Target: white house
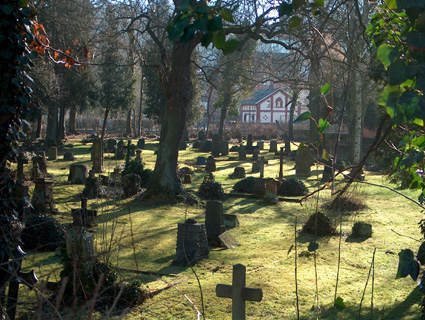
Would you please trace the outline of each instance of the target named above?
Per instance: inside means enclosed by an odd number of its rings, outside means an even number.
[[[285,123],[289,122],[290,114],[290,104],[291,97],[283,87],[274,89],[272,85],[269,88],[260,90],[256,92],[249,98],[241,102],[240,108],[241,122],[246,123],[253,123],[272,124],[276,122]],[[308,110],[305,100],[306,95],[303,91],[295,109],[294,120],[303,112]]]

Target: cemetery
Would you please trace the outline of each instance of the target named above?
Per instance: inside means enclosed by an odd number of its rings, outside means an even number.
[[[32,167],[39,162],[27,161],[17,169],[35,211],[43,214],[45,223],[53,223],[60,232],[47,246],[45,238],[34,238],[38,222],[28,222],[28,231],[24,230],[22,249],[27,253],[20,266],[23,273],[34,273],[39,280],[34,291],[25,285],[19,286],[19,295],[24,301],[43,304],[44,315],[56,312],[65,315],[71,307],[68,302],[73,290],[63,284],[70,266],[63,262],[78,259],[81,272],[95,273],[92,263],[106,264],[114,271],[116,282],[126,284],[114,288],[126,298],[135,284],[142,296],[139,301],[118,299],[114,310],[109,310],[111,318],[125,314],[125,319],[195,319],[203,314],[210,319],[260,319],[293,319],[297,317],[297,304],[302,320],[318,313],[322,319],[331,319],[336,311],[338,319],[352,319],[360,313],[367,318],[371,312],[370,300],[373,296],[374,315],[385,317],[390,314],[399,319],[416,319],[420,306],[421,295],[410,278],[396,279],[399,249],[413,246],[419,233],[416,226],[408,220],[421,220],[421,213],[414,205],[378,185],[390,185],[382,174],[365,170],[365,182],[356,182],[345,195],[357,203],[359,207],[330,210],[331,186],[322,180],[324,166],[309,153],[310,159],[297,160],[283,154],[284,140],[263,140],[264,147],[259,152],[260,162],[248,155],[241,158],[239,150],[213,157],[211,151],[193,147],[197,139],[189,139],[186,150],[180,150],[178,166],[185,181],[181,203],[157,203],[143,200],[141,196],[146,187],[146,171],[154,169],[158,139],[144,138],[142,149],[136,149],[132,157],[131,145],[138,145],[138,140],[129,141],[122,147],[130,157],[127,164],[108,148],[107,141],[103,155],[96,139],[89,143],[80,135],[69,139],[54,159],[46,158],[45,178],[31,179]],[[116,301],[110,296],[92,310],[93,318],[106,316],[104,306]],[[343,300],[343,306],[335,309],[333,305],[337,271],[339,276],[337,296]],[[341,188],[345,183],[344,177],[336,176],[334,188]],[[232,139],[227,144],[245,146],[249,140],[238,141]],[[89,303],[92,293],[86,292],[86,298],[79,297],[80,304]],[[306,199],[305,195],[324,186],[321,191]],[[36,153],[25,152],[26,159],[37,158]],[[62,159],[70,151],[74,154],[74,160]],[[261,170],[252,171],[253,163],[261,163]],[[28,219],[33,216],[29,209],[24,211]],[[27,313],[18,305],[18,315]],[[300,143],[292,143],[292,149],[296,151]],[[82,314],[91,309],[82,307]],[[238,292],[231,286],[241,286]],[[412,191],[402,190],[408,196]],[[317,303],[321,309],[311,307]],[[209,160],[200,162],[199,157]]]

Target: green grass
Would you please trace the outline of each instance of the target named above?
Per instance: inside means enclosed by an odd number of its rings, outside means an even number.
[[[297,253],[297,261],[299,309],[301,319],[310,319],[313,314],[312,307],[317,304],[321,307],[320,319],[358,319],[359,306],[368,276],[373,252],[376,248],[374,271],[373,313],[374,319],[421,319],[420,305],[421,295],[414,282],[410,278],[395,280],[400,249],[410,248],[416,253],[419,243],[411,238],[422,239],[417,223],[424,217],[417,206],[389,190],[364,184],[357,184],[349,191],[363,199],[369,209],[351,214],[331,214],[335,221],[342,220],[343,237],[333,236],[318,239],[319,247],[315,266],[314,257],[308,254],[307,247],[313,236],[295,234],[317,207],[330,199],[330,187],[302,205],[285,201],[273,206],[264,204],[261,200],[245,199],[229,197],[223,204],[226,213],[237,214],[241,226],[230,231],[240,245],[233,250],[211,249],[209,258],[198,263],[193,267],[201,283],[206,319],[231,319],[231,300],[216,297],[215,288],[217,284],[232,284],[232,265],[240,263],[247,267],[247,286],[263,289],[263,300],[259,302],[247,302],[247,319],[297,319],[295,287],[295,258]],[[120,274],[121,279],[138,278],[152,291],[165,287],[169,282],[182,281],[174,287],[163,291],[144,304],[130,311],[124,319],[139,319],[143,316],[149,319],[196,319],[196,313],[190,301],[202,311],[202,301],[197,279],[190,268],[172,266],[176,243],[177,224],[189,217],[204,222],[205,208],[201,205],[188,208],[184,204],[155,206],[144,205],[136,197],[120,201],[105,199],[89,200],[89,207],[99,210],[98,225],[95,234],[98,254],[109,244],[110,232],[114,227],[113,249],[110,253],[110,261],[119,267],[175,275],[161,277],[152,275],[138,274],[127,271]],[[57,160],[48,162],[50,172],[56,176],[54,194],[60,214],[56,217],[65,225],[71,222],[70,209],[79,207],[77,193],[82,191],[83,186],[66,184],[70,162]],[[59,280],[60,260],[54,253],[38,253],[28,252],[23,269],[27,271],[34,268],[40,279],[54,281]],[[248,156],[248,162],[226,161],[227,157],[219,157],[217,163],[216,181],[221,182],[226,192],[230,192],[235,181],[228,177],[237,165],[243,165],[250,177],[251,163]],[[191,192],[196,192],[205,174],[194,166],[197,156],[209,156],[189,148],[180,152],[180,167],[189,166],[196,169],[192,182],[186,189]],[[363,241],[350,238],[351,228],[357,220],[373,224],[373,237]],[[277,177],[279,172],[279,159],[268,152],[267,144],[261,153],[269,162],[265,170],[265,177]],[[73,140],[74,146],[71,150],[76,154],[77,162],[91,165],[88,146]],[[366,290],[360,319],[371,319],[372,276]],[[337,311],[335,318],[333,306],[338,264],[339,245],[341,254],[337,296],[343,298],[348,307]],[[142,155],[147,168],[154,168],[156,141],[148,141]],[[383,176],[366,172],[366,182],[389,185]],[[105,154],[105,174],[124,162],[109,159],[113,155]],[[295,176],[294,163],[285,158],[284,177]],[[312,191],[318,184],[318,176],[303,179]],[[24,298],[31,299],[35,296],[23,286],[19,294]],[[406,194],[416,199],[416,192],[402,190]],[[314,173],[321,173],[321,168],[311,167]],[[315,297],[317,272],[318,303]],[[297,252],[292,247],[295,242],[297,236]]]

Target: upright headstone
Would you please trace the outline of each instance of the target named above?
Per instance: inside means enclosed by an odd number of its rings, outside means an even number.
[[[228,285],[218,284],[216,287],[216,294],[218,297],[231,298],[232,300],[232,320],[245,320],[246,316],[245,307],[245,301],[256,301],[258,302],[262,300],[262,289],[248,288],[246,286],[246,268],[243,264],[238,264],[233,267],[233,272],[232,285]]]
[[[209,248],[208,244],[206,228],[205,224],[201,224],[192,219],[188,219],[185,223],[178,223],[177,237],[176,254],[172,264],[175,265],[190,266],[199,261],[203,259],[208,258],[209,254]]]
[[[273,152],[273,153],[277,152],[277,140],[271,140],[270,143],[270,148],[269,152]]]
[[[256,162],[252,163],[252,169],[251,173],[259,173],[260,171],[260,166],[259,162]]]
[[[233,179],[242,179],[246,177],[245,170],[245,168],[243,167],[236,167],[234,168],[234,172],[230,177]]]
[[[47,165],[45,157],[39,156],[33,156],[32,161],[31,180],[35,180],[41,178],[43,178],[47,176]]]
[[[261,178],[257,179],[255,179],[255,183],[253,189],[253,193],[251,194],[258,196],[265,196],[266,192],[266,183],[265,179]]]
[[[92,159],[93,163],[92,170],[97,173],[99,173],[103,171],[103,153],[101,139],[97,138],[96,137],[93,141],[92,151]]]
[[[222,202],[216,200],[212,200],[207,202],[206,208],[206,212],[205,223],[208,241],[209,245],[220,245],[221,243],[220,239],[217,237],[221,234],[226,230],[224,223],[223,210],[223,206]]]
[[[117,148],[117,143],[116,139],[110,138],[112,139],[108,139],[106,144],[107,150],[107,152],[111,153],[115,153]]]
[[[328,182],[332,180],[333,176],[333,170],[332,165],[333,167],[333,162],[330,160],[324,161],[324,166],[323,173],[321,181],[324,182]]]
[[[213,156],[209,156],[207,159],[205,170],[209,172],[215,172],[216,170],[216,162]]]
[[[197,157],[197,160],[196,165],[206,165],[206,158],[204,157]]]
[[[206,132],[203,130],[202,130],[198,132],[198,140],[203,141],[207,140],[206,139]]]
[[[220,152],[222,156],[227,156],[229,153],[229,144],[228,140],[223,140],[222,142],[221,140],[220,147]]]
[[[87,209],[87,198],[83,198],[82,200],[81,198],[81,208],[79,209],[71,209],[71,213],[73,218],[73,225],[76,226],[87,228],[91,228],[97,225],[96,220],[97,214],[97,210],[91,210]]]
[[[51,146],[50,148],[49,146],[48,153],[48,160],[56,160],[57,158],[57,147],[55,146]]]
[[[184,175],[183,184],[191,184],[192,182],[192,178],[191,174],[186,174]]]
[[[145,140],[144,138],[140,138],[138,141],[137,146],[138,149],[144,149],[145,147]]]
[[[252,134],[248,134],[247,141],[247,148],[250,149],[252,148],[253,144],[253,138]]]
[[[263,150],[264,148],[264,141],[262,140],[258,141],[257,142],[257,146],[259,150]]]
[[[142,162],[142,150],[138,149],[136,151],[136,159],[134,159],[138,162]]]
[[[277,204],[278,202],[277,197],[277,193],[278,181],[275,180],[271,178],[270,178],[266,180],[266,188],[265,192],[264,201],[269,204]]]
[[[205,140],[202,145],[200,149],[201,152],[211,152],[212,148],[212,141],[210,140]]]
[[[242,161],[246,160],[246,150],[244,146],[240,146],[239,153],[238,152],[239,158],[239,160]]]
[[[212,138],[212,142],[211,153],[213,157],[218,157],[220,153],[220,135],[216,134],[214,134]]]
[[[124,160],[125,158],[125,151],[124,146],[120,146],[118,143],[116,154],[116,160]]]
[[[305,146],[300,146],[297,151],[296,164],[296,175],[309,176],[311,175],[311,167],[310,169],[312,162],[312,156],[309,148]]]
[[[40,213],[56,213],[57,209],[55,208],[53,192],[52,186],[54,181],[41,178],[33,181],[35,185],[31,202],[35,212]]]
[[[75,157],[73,153],[74,152],[68,151],[64,153],[63,158],[64,161],[74,161],[75,159]]]
[[[68,181],[72,184],[84,184],[88,176],[88,168],[86,165],[80,164],[71,164],[70,167],[70,171],[68,177]]]
[[[254,148],[253,153],[252,159],[257,160],[259,157],[260,151],[259,149],[255,149]]]

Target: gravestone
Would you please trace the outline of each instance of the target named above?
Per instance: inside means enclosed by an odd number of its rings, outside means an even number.
[[[66,244],[66,254],[70,261],[78,261],[79,271],[81,275],[93,275],[94,250],[94,236],[88,231],[84,228],[77,226],[75,226],[67,231]]]
[[[64,161],[74,161],[75,159],[75,157],[73,153],[69,151],[68,151],[64,153],[63,158]]]
[[[173,265],[190,266],[200,260],[208,258],[209,254],[209,250],[206,229],[205,224],[201,224],[192,219],[188,219],[185,223],[178,223],[177,237],[176,254],[174,258],[172,263]]]
[[[235,167],[234,169],[234,173],[229,176],[233,179],[242,179],[246,177],[245,168],[243,167]]]
[[[210,140],[205,140],[203,143],[201,148],[200,149],[201,152],[211,152],[212,148],[212,141]]]
[[[260,150],[256,149],[255,150],[254,148],[253,153],[252,159],[257,160],[259,158]]]
[[[135,155],[135,145],[131,143],[133,142],[130,140],[127,141],[127,146],[125,147],[126,151],[129,155],[129,157],[134,157]]]
[[[240,150],[240,146],[234,145],[230,148],[230,150],[228,151],[233,152],[238,152]]]
[[[140,138],[137,143],[137,148],[140,149],[144,149],[145,147],[145,140],[144,138]]]
[[[117,145],[117,149],[124,149],[125,145],[124,141],[121,139],[122,140],[118,141]]]
[[[357,222],[353,225],[352,230],[352,237],[356,238],[360,238],[365,239],[370,238],[372,235],[372,225],[368,223],[362,222]]]
[[[216,162],[213,156],[209,156],[207,160],[205,170],[209,172],[215,172],[216,170]]]
[[[246,160],[246,150],[244,146],[240,146],[239,153],[238,152],[239,160],[242,161]]]
[[[224,224],[225,224],[226,229],[231,229],[239,226],[239,221],[236,215],[232,214],[229,214],[223,213]]]
[[[224,223],[223,210],[223,206],[222,202],[215,200],[211,200],[207,202],[206,207],[205,225],[207,234],[208,242],[211,245],[221,245],[221,240],[217,237],[225,231],[226,231]]]
[[[246,287],[246,268],[243,264],[238,264],[233,266],[232,285],[228,285],[218,284],[216,287],[216,293],[217,297],[232,298],[232,320],[245,320],[246,315],[245,308],[245,301],[256,301],[258,302],[262,300],[262,290],[258,289],[250,288]]]
[[[229,153],[229,144],[228,140],[223,140],[222,142],[221,140],[220,148],[220,152],[222,156],[227,156]]]
[[[49,146],[48,153],[48,160],[56,160],[57,158],[57,147],[53,146],[51,146],[50,148]]]
[[[269,152],[271,152],[276,153],[277,151],[277,140],[271,140],[270,143],[270,147]]]
[[[311,170],[312,158],[311,153],[309,148],[304,146],[300,146],[297,151],[296,164],[296,175],[306,176],[310,176],[311,174]]]
[[[264,176],[264,166],[266,162],[264,157],[261,157],[259,162],[260,168],[260,178],[263,178]]]
[[[230,232],[226,230],[218,236],[222,246],[226,247],[228,249],[235,249],[235,247],[239,245],[235,238],[232,236]]]
[[[197,160],[196,165],[206,165],[206,158],[204,157],[197,157]]]
[[[117,143],[116,139],[111,138],[106,141],[106,148],[108,153],[115,153],[117,148]]]
[[[32,159],[31,179],[33,181],[37,179],[46,177],[47,175],[47,163],[45,158],[41,156],[33,156]]]
[[[81,198],[81,208],[79,209],[71,209],[71,213],[73,218],[73,225],[75,226],[87,228],[91,228],[97,225],[96,220],[97,214],[97,210],[91,210],[87,209],[87,198],[83,198],[82,200]]]
[[[261,197],[265,196],[266,192],[266,183],[265,179],[261,178],[257,179],[255,179],[255,183],[253,188],[253,192],[252,194],[257,196],[261,196]]]
[[[266,189],[265,188],[264,202],[266,202],[268,204],[277,204],[278,202],[277,195],[278,181],[275,180],[271,178],[267,179],[266,179],[265,183]]]
[[[116,160],[124,160],[125,158],[125,151],[124,147],[117,147],[116,156]]]
[[[36,213],[49,213],[53,214],[57,213],[57,209],[55,208],[53,192],[52,186],[53,184],[53,180],[49,180],[41,178],[33,181],[35,185],[32,198],[31,203]]]
[[[192,182],[192,176],[190,174],[186,174],[184,175],[183,184],[191,184]]]
[[[27,179],[26,178],[24,172],[24,164],[28,164],[28,159],[25,155],[24,153],[20,152],[17,159],[17,179],[22,181]]]
[[[212,142],[211,153],[213,157],[218,157],[220,153],[220,135],[216,134],[214,134],[212,138]]]
[[[260,171],[260,166],[259,162],[256,162],[252,163],[252,172],[250,173],[259,173]]]
[[[18,180],[13,191],[13,193],[14,201],[16,205],[16,209],[18,213],[18,219],[22,221],[23,221],[26,216],[30,214],[31,208],[30,204],[31,204],[30,200],[29,191],[29,185],[24,182]]]
[[[135,159],[136,161],[141,163],[142,162],[142,158],[141,153],[142,155],[142,150],[138,149],[136,151],[136,157]]]
[[[96,137],[93,141],[92,149],[91,151],[93,164],[92,169],[94,172],[99,173],[103,171],[103,153],[101,139],[97,138]]]
[[[68,177],[68,181],[72,184],[84,184],[88,176],[88,168],[86,165],[80,164],[71,164],[70,167],[70,171]]]
[[[324,167],[322,176],[321,181],[324,182],[328,182],[332,180],[333,176],[333,162],[330,160],[325,160],[323,164],[324,164]]]
[[[207,137],[206,136],[206,132],[203,130],[202,130],[198,132],[198,140],[203,141],[205,141]]]
[[[264,148],[264,141],[262,140],[258,141],[257,142],[257,147],[259,150],[263,150]]]
[[[282,146],[280,149],[280,154],[279,171],[279,180],[282,181],[283,179],[283,159],[284,155],[283,148]]]
[[[252,134],[248,134],[247,140],[247,144],[246,148],[249,149],[251,149],[253,146],[253,138]]]

